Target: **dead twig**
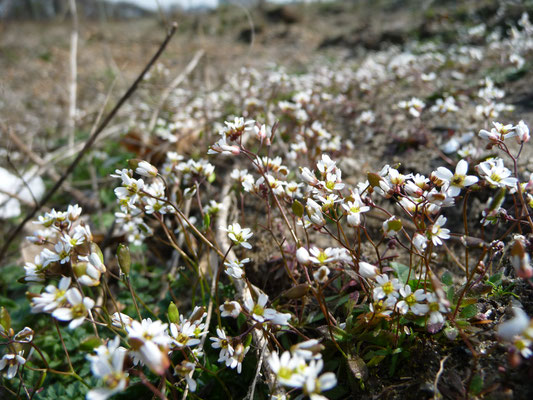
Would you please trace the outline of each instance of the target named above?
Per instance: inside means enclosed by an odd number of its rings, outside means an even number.
[[[75,0],[70,0],[69,4],[72,20],[72,25],[70,49],[70,58],[69,62],[70,68],[69,97],[69,106],[67,118],[67,131],[69,147],[71,148],[74,146],[75,134],[75,120],[76,114],[77,92],[77,64],[78,42],[78,26],[79,28],[77,9]]]
[[[440,394],[440,393],[437,386],[438,386],[438,382],[444,370],[444,364],[448,358],[449,356],[450,355],[446,355],[440,362],[440,366],[435,378],[434,383],[434,394],[435,392],[433,399],[438,399],[438,397]]]
[[[83,157],[88,151],[94,143],[99,135],[114,117],[118,111],[136,90],[141,81],[143,80],[145,75],[161,55],[167,46],[177,29],[177,23],[174,23],[157,51],[134,82],[120,99],[115,106],[89,138],[82,149],[60,178],[55,184],[47,193],[43,198],[15,229],[9,235],[0,252],[0,261],[4,259],[6,253],[9,246],[14,239],[21,231],[26,223],[31,220],[45,203],[48,202],[55,193],[61,186],[68,176],[72,173]]]

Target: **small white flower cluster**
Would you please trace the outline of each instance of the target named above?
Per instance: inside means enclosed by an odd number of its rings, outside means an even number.
[[[91,364],[91,370],[94,376],[102,380],[105,386],[91,389],[86,396],[87,400],[104,400],[122,391],[127,387],[128,381],[128,373],[124,371],[124,363],[127,351],[124,347],[120,346],[120,337],[116,336],[113,340],[108,341],[107,345],[101,345],[94,350],[96,354],[87,356]]]
[[[4,377],[9,380],[15,377],[21,366],[25,364],[27,360],[24,357],[24,351],[21,345],[33,342],[34,332],[31,328],[26,327],[17,333],[15,333],[8,322],[4,328],[5,318],[0,325],[0,338],[7,340],[9,344],[7,347],[7,351],[0,360],[0,372],[7,368]]]
[[[334,373],[328,372],[321,374],[324,364],[320,351],[325,348],[315,339],[311,339],[293,346],[290,351],[285,351],[280,356],[278,352],[273,352],[268,360],[268,363],[272,371],[276,376],[278,382],[288,387],[302,390],[303,394],[313,400],[326,400],[327,398],[320,393],[331,389],[337,385],[337,379]]]
[[[250,347],[242,343],[242,341],[238,338],[234,338],[228,337],[223,329],[217,328],[217,337],[210,337],[212,347],[220,350],[218,361],[233,369],[236,369],[239,374],[242,372],[242,363]]]
[[[82,209],[77,205],[67,207],[67,212],[52,211],[38,217],[36,224],[42,225],[44,229],[37,231],[35,235],[27,238],[32,242],[45,248],[35,258],[34,263],[27,262],[24,267],[26,273],[25,282],[45,282],[49,277],[65,274],[65,265],[71,266],[72,276],[62,276],[57,285],[51,284],[47,285],[42,293],[31,295],[32,313],[51,313],[53,317],[61,321],[69,322],[69,328],[73,329],[82,324],[91,311],[95,304],[94,300],[85,296],[81,290],[82,286],[100,286],[101,275],[106,271],[101,252],[97,245],[92,242],[92,236],[89,226],[79,221]],[[72,284],[73,278],[78,286]]]

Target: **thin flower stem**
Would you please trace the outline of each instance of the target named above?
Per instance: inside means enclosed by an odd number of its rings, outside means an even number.
[[[131,284],[129,276],[124,276],[124,280],[127,286],[132,298],[133,303],[137,313],[140,322],[141,320],[142,322],[142,317],[136,300],[136,296],[134,292],[133,288]]]

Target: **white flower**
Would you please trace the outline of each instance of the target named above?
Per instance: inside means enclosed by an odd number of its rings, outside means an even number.
[[[48,312],[52,312],[57,308],[65,304],[66,300],[66,293],[71,283],[71,277],[62,277],[57,287],[50,285],[46,286],[45,290],[46,291],[39,296],[32,298],[32,313]]]
[[[245,273],[244,268],[244,264],[249,262],[250,260],[251,259],[247,258],[240,261],[238,260],[231,260],[224,263],[225,267],[225,273],[230,276],[236,279],[241,279],[244,275]]]
[[[494,143],[497,143],[511,137],[516,136],[515,127],[511,124],[505,125],[497,122],[493,122],[494,128],[492,128],[490,132],[486,130],[482,129],[480,130],[479,135],[482,139],[488,140]]]
[[[52,263],[60,260],[60,258],[58,254],[52,251],[47,248],[46,248],[41,251],[40,256],[42,262],[42,266],[45,267]]]
[[[120,337],[116,336],[114,340],[109,340],[107,346],[103,345],[99,346],[96,350],[96,355],[89,355],[87,357],[91,363],[91,368],[93,375],[103,380],[105,387],[96,388],[91,390],[87,395],[87,400],[104,400],[125,389],[127,385],[128,374],[123,371],[124,360],[127,353],[126,348],[119,347],[120,341]]]
[[[323,266],[313,273],[313,278],[318,282],[323,284],[323,283],[327,282],[330,271],[326,266]]]
[[[402,109],[408,110],[409,114],[416,118],[420,117],[421,113],[421,112],[425,107],[425,103],[421,100],[415,97],[414,97],[407,101],[401,101],[398,103],[398,107]]]
[[[236,318],[240,315],[241,311],[241,305],[236,301],[227,301],[219,307],[219,308],[221,312],[221,316],[224,317],[229,317]]]
[[[184,323],[177,324],[172,322],[170,325],[170,335],[173,340],[173,344],[179,349],[181,349],[187,346],[189,347],[194,346],[200,343],[200,338],[199,340],[196,333],[197,325],[188,321],[184,321]],[[204,333],[207,334],[207,332]]]
[[[14,354],[10,353],[4,355],[0,361],[0,370],[3,370],[6,366],[8,367],[6,375],[5,374],[6,379],[11,379],[15,376],[19,366],[25,364],[26,360],[23,357],[23,351],[19,351],[18,354]]]
[[[231,174],[230,177],[233,179],[238,181],[246,192],[250,192],[251,191],[254,184],[254,179],[252,175],[247,172],[249,171],[245,170],[234,169]]]
[[[393,298],[399,298],[398,290],[400,289],[401,285],[397,278],[389,279],[388,275],[384,274],[376,276],[376,286],[373,290],[373,294],[376,299]]]
[[[180,376],[185,378],[191,392],[195,392],[197,387],[197,383],[192,377],[194,373],[196,366],[194,363],[184,360],[175,368],[176,373]]]
[[[305,381],[302,389],[305,394],[309,396],[311,400],[323,400],[328,399],[320,394],[321,392],[329,390],[336,386],[337,380],[334,373],[328,372],[318,376],[323,367],[323,360],[319,360],[315,360],[311,362],[305,372]]]
[[[238,343],[234,348],[233,354],[226,358],[225,362],[226,366],[231,367],[229,368],[235,369],[236,367],[238,373],[240,374],[242,370],[242,363],[247,352],[249,351],[250,347],[244,347],[243,343]]]
[[[120,328],[124,325],[125,326],[131,326],[133,319],[127,315],[122,313],[116,312],[111,316],[112,325]]]
[[[249,312],[254,319],[259,322],[270,321],[274,324],[279,325],[287,325],[292,315],[288,313],[281,313],[273,309],[269,308],[265,308],[268,298],[267,294],[261,293],[258,297],[257,302],[254,302],[251,296],[247,296],[244,301],[244,305],[245,309]]]
[[[447,184],[448,187],[447,194],[452,197],[457,197],[460,193],[462,188],[470,186],[474,184],[478,181],[478,178],[474,176],[467,176],[468,167],[468,163],[464,160],[460,160],[457,165],[454,173],[444,167],[439,167],[434,173],[438,178],[444,180]]]
[[[122,179],[122,186],[114,189],[115,194],[118,199],[132,199],[134,203],[144,187],[144,181],[141,179],[137,180],[132,178],[128,170],[122,170],[120,174],[120,178]]]
[[[79,259],[80,261],[84,261],[84,263],[79,263],[74,266],[74,270],[77,276],[79,281],[82,285],[89,286],[96,286],[100,284],[101,274],[105,272],[106,268],[102,261],[97,253],[93,252],[88,256],[80,256]]]
[[[231,340],[226,335],[225,331],[217,327],[217,337],[209,337],[212,342],[212,347],[216,349],[220,349],[219,357],[218,362],[225,362],[232,354],[233,356],[234,349],[231,343]]]
[[[240,224],[234,223],[235,224],[230,224],[227,228],[221,227],[224,231],[228,232],[228,236],[236,245],[240,245],[245,248],[250,249],[253,247],[246,241],[254,235],[249,228],[241,228]]]
[[[449,112],[455,112],[459,110],[457,106],[453,97],[449,96],[444,99],[441,98],[437,99],[435,105],[433,105],[430,109],[431,112],[437,112],[435,113],[445,114]]]
[[[135,364],[141,361],[149,367],[155,373],[162,375],[168,367],[170,363],[167,355],[168,351],[168,346],[173,340],[167,333],[167,326],[169,325],[158,320],[153,322],[150,318],[144,319],[140,322],[133,320],[131,325],[126,325],[126,330],[128,334],[128,342],[130,345]]]
[[[302,373],[305,369],[307,367],[304,359],[297,355],[291,355],[290,351],[285,351],[281,356],[281,358],[277,352],[272,352],[270,357],[268,359],[268,363],[273,373],[276,374],[278,381],[283,385],[295,388],[302,387],[305,381],[305,377]]]
[[[428,231],[428,236],[432,241],[434,246],[442,245],[442,240],[450,239],[449,229],[442,228],[447,220],[444,216],[440,215],[433,225],[432,225]]]
[[[36,255],[34,259],[34,263],[26,262],[24,266],[25,272],[25,280],[28,282],[45,282],[45,272],[46,268],[42,266],[41,255]]]
[[[224,135],[221,139],[209,148],[208,153],[209,154],[215,154],[219,153],[227,155],[238,155],[240,154],[240,150],[239,146],[235,145],[229,145],[225,136]]]
[[[490,184],[497,187],[504,187],[515,188],[517,184],[518,180],[511,176],[511,171],[504,166],[504,161],[500,158],[494,158],[483,162],[478,165],[478,169],[480,176],[484,179]]]
[[[419,233],[415,233],[415,234],[412,240],[413,244],[418,251],[422,252],[426,249],[428,240],[426,237]]]
[[[326,220],[324,218],[322,213],[322,209],[320,205],[310,198],[308,198],[306,205],[307,215],[305,216],[306,220],[310,221],[310,222],[318,227],[322,227],[326,224]]]
[[[256,124],[253,128],[254,131],[257,138],[260,142],[262,145],[264,141],[266,146],[270,146],[271,143],[272,131],[270,128],[263,124],[259,127]]]
[[[353,201],[348,201],[347,203],[341,204],[346,211],[347,217],[347,222],[349,226],[355,227],[360,225],[361,221],[361,213],[368,212],[370,209],[370,207],[365,205],[364,204],[358,192],[352,192]]]
[[[396,303],[396,308],[401,314],[405,314],[409,311],[416,315],[425,315],[429,310],[429,305],[420,303],[426,299],[426,295],[423,289],[418,289],[413,293],[409,285],[405,285],[400,289],[400,293],[403,299]]]
[[[360,116],[356,119],[356,123],[359,124],[364,124],[368,125],[372,124],[375,120],[375,114],[370,110],[366,110],[368,111],[363,111]]]
[[[428,305],[429,309],[429,313],[428,325],[432,326],[433,325],[439,325],[444,323],[445,319],[444,314],[448,312],[449,310],[438,298],[435,293],[428,292],[426,294],[426,298]]]
[[[72,288],[66,291],[65,296],[68,302],[68,307],[57,308],[57,309],[53,311],[52,316],[57,319],[63,321],[70,321],[69,325],[69,329],[74,329],[83,323],[90,309],[94,308],[95,301],[87,297],[83,297],[82,293],[76,288]]]

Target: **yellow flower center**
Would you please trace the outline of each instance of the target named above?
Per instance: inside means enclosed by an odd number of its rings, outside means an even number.
[[[466,179],[465,175],[455,175],[452,177],[451,184],[453,185],[462,187],[464,185],[465,177]]]

